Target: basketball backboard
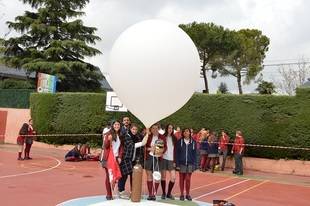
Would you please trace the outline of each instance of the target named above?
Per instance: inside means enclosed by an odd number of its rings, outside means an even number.
[[[127,112],[127,108],[123,105],[117,96],[115,92],[107,92],[106,101],[106,106],[105,110],[107,111],[122,112]]]

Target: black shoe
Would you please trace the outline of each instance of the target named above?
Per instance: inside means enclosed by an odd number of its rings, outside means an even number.
[[[161,199],[164,200],[166,199],[166,195],[164,194],[162,194]]]
[[[113,200],[113,197],[111,196],[106,196],[106,200]]]
[[[192,201],[192,199],[190,195],[186,195],[186,199],[189,201]]]
[[[238,173],[234,170],[231,172],[234,174]]]
[[[24,159],[20,157],[16,160],[24,160]]]
[[[147,200],[152,201],[156,201],[156,197],[154,196],[148,196]]]
[[[184,195],[181,195],[179,199],[180,201],[184,201],[185,200]]]
[[[170,194],[170,195],[165,196],[169,199],[174,200],[175,200],[175,197]]]

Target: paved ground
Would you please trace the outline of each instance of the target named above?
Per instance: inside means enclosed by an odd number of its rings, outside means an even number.
[[[103,170],[97,162],[63,162],[65,150],[55,149],[32,148],[33,160],[21,161],[16,161],[17,153],[17,147],[14,145],[0,145],[0,183],[1,205],[45,206],[54,205],[71,199],[90,196],[103,195],[105,194],[104,180],[105,176]],[[246,171],[244,177],[237,177],[232,175],[230,171],[212,174],[208,173],[195,172],[192,179],[191,194],[196,201],[210,202],[214,199],[226,199],[238,205],[280,206],[281,205],[309,205],[310,199],[310,178],[290,175],[280,175],[250,171]],[[178,197],[178,182],[174,189],[174,194]],[[144,184],[143,193],[147,191]],[[160,188],[158,193],[162,194]]]

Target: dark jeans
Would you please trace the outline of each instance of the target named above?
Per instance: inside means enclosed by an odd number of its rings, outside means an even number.
[[[118,184],[118,191],[120,192],[125,191],[125,187],[128,176],[129,175],[124,175],[119,179]]]
[[[243,164],[242,159],[243,155],[238,153],[239,154],[234,154],[235,164],[235,173],[239,174],[243,174]]]
[[[227,150],[222,150],[224,151],[220,150],[219,154],[224,156],[223,157],[223,158],[221,166],[221,167],[222,172],[225,168],[226,161],[228,152]]]

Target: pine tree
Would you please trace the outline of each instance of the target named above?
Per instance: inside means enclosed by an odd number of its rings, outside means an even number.
[[[100,81],[103,77],[98,67],[84,61],[84,57],[91,57],[101,53],[100,51],[87,44],[93,44],[101,38],[95,35],[96,28],[84,26],[82,20],[77,18],[85,14],[81,11],[90,0],[21,0],[26,4],[30,4],[35,11],[25,11],[24,15],[15,17],[15,22],[7,22],[9,28],[22,34],[17,37],[13,37],[2,41],[2,55],[0,55],[0,61],[6,65],[12,67],[25,69],[30,72],[41,72],[56,75],[59,80],[57,88],[58,91],[85,91],[96,90],[100,88]]]
[[[226,83],[222,82],[221,82],[218,88],[218,93],[223,94],[227,94],[228,92],[228,88]]]

